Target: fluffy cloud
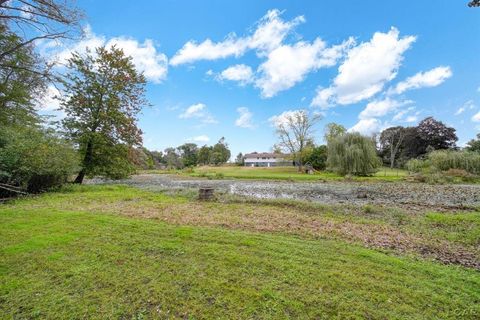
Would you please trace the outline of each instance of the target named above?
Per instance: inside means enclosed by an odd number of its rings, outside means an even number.
[[[371,102],[367,104],[366,108],[359,114],[359,119],[366,119],[380,117],[384,116],[402,106],[412,103],[412,101],[399,101],[388,98],[382,100],[376,100]]]
[[[248,66],[243,64],[238,64],[229,67],[221,72],[219,76],[218,77],[219,80],[225,80],[236,81],[240,83],[240,85],[244,85],[252,81],[253,77],[253,73],[252,69]]]
[[[327,48],[325,42],[318,38],[311,43],[303,41],[298,42],[293,45],[282,45],[273,50],[269,53],[265,62],[261,64],[258,70],[260,75],[256,82],[256,86],[261,89],[262,96],[266,98],[272,97],[281,91],[291,88],[297,83],[303,81],[306,75],[311,72],[323,67],[329,67],[335,65],[346,49],[354,43],[352,38],[339,45]]]
[[[302,111],[300,110],[287,110],[289,111],[284,111],[284,112],[278,115],[275,115],[269,118],[268,120],[273,127],[278,127],[287,123],[288,119],[295,116]]]
[[[248,108],[244,107],[237,108],[237,110],[240,116],[236,119],[235,124],[236,126],[244,128],[253,128],[252,118],[253,114],[250,112]]]
[[[43,53],[50,56],[60,65],[65,64],[67,60],[71,57],[73,51],[84,55],[88,47],[92,51],[96,48],[102,46],[110,47],[114,45],[124,50],[125,54],[131,56],[136,67],[139,71],[143,72],[147,79],[155,83],[159,83],[166,78],[168,70],[168,60],[165,54],[158,52],[152,40],[148,39],[141,43],[134,39],[123,37],[118,37],[107,39],[103,36],[97,35],[92,31],[89,25],[84,30],[85,38],[71,46],[63,47],[52,41],[46,44],[43,48]]]
[[[210,141],[210,138],[206,135],[201,135],[197,136],[185,139],[188,141],[197,142],[206,142]]]
[[[286,22],[280,18],[281,12],[277,9],[268,11],[266,15],[260,19],[255,30],[252,35],[244,37],[238,37],[234,34],[228,35],[225,40],[218,42],[214,42],[209,39],[199,43],[192,40],[187,42],[170,60],[170,64],[174,66],[201,60],[214,60],[233,56],[238,57],[243,55],[246,51],[251,49],[256,50],[259,56],[265,55],[272,50],[280,45],[293,28],[305,21],[302,15],[290,21]]]
[[[312,106],[319,106],[325,108],[333,104],[339,104],[343,105],[355,103],[371,97],[382,90],[385,84],[395,78],[397,71],[400,66],[403,59],[403,53],[409,48],[416,38],[412,36],[399,37],[399,32],[396,28],[392,28],[388,33],[376,32],[370,41],[361,44],[349,50],[346,59],[339,67],[338,74],[335,78],[331,87],[323,89],[319,89],[316,96],[312,101]]]
[[[205,104],[201,103],[197,103],[190,106],[182,113],[178,117],[182,119],[186,119],[195,118],[200,119],[203,124],[212,124],[217,123],[217,122],[212,115],[208,112],[207,107]]]
[[[371,119],[362,119],[357,122],[353,127],[348,130],[351,132],[356,132],[360,133],[364,135],[370,135],[377,132],[381,131],[381,130],[383,126],[380,120],[373,118],[369,118]]]
[[[426,87],[434,87],[439,85],[452,76],[452,72],[449,66],[441,66],[425,72],[420,72],[411,77],[407,78],[406,80],[401,82],[396,85],[394,89],[390,90],[390,93],[400,94],[408,90],[421,88]]]

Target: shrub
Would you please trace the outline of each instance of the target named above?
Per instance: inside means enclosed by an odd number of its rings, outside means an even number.
[[[451,169],[459,169],[464,170],[469,173],[478,174],[480,173],[480,153],[467,151],[442,150],[438,150],[430,153],[428,157],[433,167],[441,171],[447,171]]]
[[[375,146],[373,141],[371,138],[363,136],[358,133],[346,133],[330,140],[328,144],[328,153],[327,164],[329,169],[339,174],[344,175],[348,174],[364,176],[374,174],[381,165],[381,161],[377,155]]]
[[[35,128],[1,128],[0,133],[0,182],[15,185],[34,193],[43,191],[53,187],[59,186],[67,181],[69,177],[77,171],[79,160],[76,152],[68,142],[59,138],[51,131]]]
[[[419,159],[412,159],[408,160],[405,166],[407,170],[411,173],[419,173],[423,171],[429,167],[430,165],[430,163],[428,161]]]
[[[303,160],[303,163],[308,164],[310,164],[314,169],[319,170],[323,170],[326,168],[327,156],[327,146],[323,145],[319,145],[321,146],[316,146],[312,148],[307,149],[306,153]]]

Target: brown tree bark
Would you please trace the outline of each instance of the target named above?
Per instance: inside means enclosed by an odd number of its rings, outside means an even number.
[[[91,140],[89,140],[87,144],[87,146],[85,156],[83,161],[83,165],[81,170],[74,181],[75,184],[82,184],[85,176],[86,175],[87,167],[89,167],[93,158],[93,144]]]

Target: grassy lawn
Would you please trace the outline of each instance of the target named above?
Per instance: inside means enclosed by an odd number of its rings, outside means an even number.
[[[329,181],[344,180],[344,177],[331,172],[319,171],[312,175],[299,173],[295,167],[277,167],[267,168],[257,167],[227,166],[215,167],[203,166],[192,170],[176,171],[148,170],[144,171],[146,173],[178,173],[194,177],[219,178],[252,179],[267,179],[282,180],[305,181],[318,181],[322,180]],[[405,170],[383,167],[374,176],[368,177],[355,177],[354,180],[365,181],[396,181],[403,180],[407,173]]]
[[[220,202],[198,202],[187,196],[170,195],[120,186],[85,186],[0,205],[0,318],[107,318],[140,319],[150,318],[217,319],[348,318],[399,319],[477,319],[480,315],[480,273],[472,269],[430,261],[408,252],[374,250],[361,240],[379,229],[378,237],[385,241],[388,229],[393,232],[392,239],[414,243],[417,237],[426,236],[422,241],[443,242],[466,250],[479,245],[480,216],[478,212],[412,214],[372,207],[362,208],[337,208],[298,203],[278,202],[255,203],[230,201]],[[363,230],[358,239],[350,236]],[[322,225],[335,227],[321,229]]]

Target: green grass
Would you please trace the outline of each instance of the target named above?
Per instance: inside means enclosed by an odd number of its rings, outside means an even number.
[[[207,319],[266,319],[299,318],[330,319],[334,318],[407,319],[476,319],[480,314],[480,275],[477,271],[405,257],[397,257],[337,240],[307,238],[284,234],[252,232],[224,228],[169,224],[156,220],[124,217],[95,210],[96,205],[107,205],[114,211],[123,205],[162,206],[174,208],[191,203],[190,199],[119,186],[77,187],[65,192],[48,194],[0,206],[0,319],[19,318],[39,319],[58,318],[111,318],[134,319],[158,318]],[[430,214],[431,223],[451,225],[451,219]]]
[[[312,175],[301,173],[294,167],[274,167],[270,168],[256,167],[255,168],[238,166],[231,166],[209,167],[205,166],[187,170],[172,171],[154,170],[145,170],[144,173],[176,173],[193,177],[199,177],[213,179],[225,178],[246,179],[264,179],[302,181],[340,181],[345,179],[344,177],[331,172],[323,171],[318,171]],[[397,169],[392,169],[384,167],[379,170],[376,174],[370,177],[355,177],[352,179],[359,181],[396,181],[403,180],[407,173],[405,170]]]

